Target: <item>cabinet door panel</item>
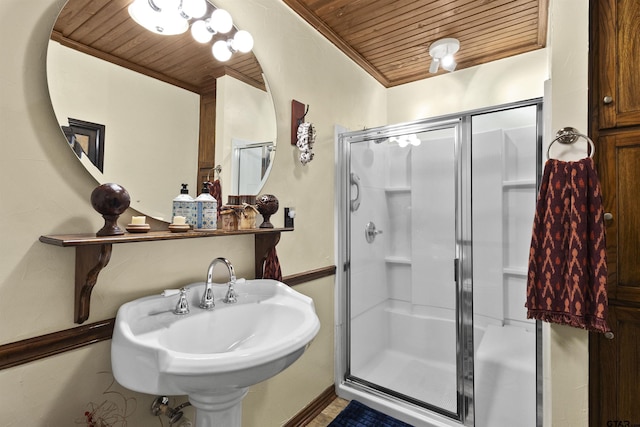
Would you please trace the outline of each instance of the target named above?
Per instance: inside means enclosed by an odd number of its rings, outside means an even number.
[[[636,0],[599,0],[597,3],[596,20],[598,39],[597,57],[599,77],[599,101],[601,105],[599,116],[600,128],[610,128],[640,124],[640,31],[638,31],[638,22],[640,22],[640,3]]]
[[[612,220],[606,221],[607,250],[609,275],[608,280],[608,293],[610,299],[640,302],[640,184],[640,133],[630,133],[621,135],[613,135],[600,138],[601,151],[598,162],[598,169],[602,186],[604,211],[612,214]]]
[[[590,425],[594,427],[609,426],[634,426],[640,424],[640,405],[638,405],[638,396],[640,396],[640,372],[638,368],[640,364],[640,308],[615,306],[611,306],[608,319],[610,325],[616,337],[611,340],[607,339],[601,334],[591,333],[590,338],[591,380],[591,420]]]

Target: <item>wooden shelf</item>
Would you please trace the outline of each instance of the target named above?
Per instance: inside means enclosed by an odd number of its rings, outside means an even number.
[[[61,247],[76,247],[75,276],[75,322],[81,324],[88,319],[90,311],[90,301],[91,293],[97,281],[98,275],[110,260],[113,244],[147,242],[167,240],[178,240],[196,238],[206,238],[239,235],[253,235],[255,240],[255,278],[262,278],[262,267],[269,251],[276,246],[280,239],[281,232],[293,231],[293,228],[278,228],[266,229],[255,228],[257,229],[230,231],[215,230],[207,231],[190,231],[183,233],[174,233],[167,231],[154,231],[146,233],[127,233],[117,236],[104,236],[98,237],[94,234],[44,235],[39,238],[40,242]]]

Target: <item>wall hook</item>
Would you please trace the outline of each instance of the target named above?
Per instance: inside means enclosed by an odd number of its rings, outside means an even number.
[[[211,182],[210,179],[210,173],[213,171],[215,171],[214,179],[220,179],[221,167],[221,165],[218,165],[213,168],[210,169],[207,174],[207,182]]]
[[[309,111],[309,104],[304,104],[294,99],[293,98],[291,108],[291,145],[297,145],[297,134],[298,128],[305,118]]]
[[[309,111],[309,105],[307,104],[303,115],[297,119],[297,122],[298,126],[303,123],[305,118]]]

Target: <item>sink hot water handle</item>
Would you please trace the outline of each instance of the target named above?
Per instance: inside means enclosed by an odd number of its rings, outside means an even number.
[[[187,289],[183,287],[179,290],[175,289],[170,289],[162,291],[162,296],[167,297],[179,294],[179,298],[175,308],[173,311],[174,314],[182,315],[190,313],[187,297]]]

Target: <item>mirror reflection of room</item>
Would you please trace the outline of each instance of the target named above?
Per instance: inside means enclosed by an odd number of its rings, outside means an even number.
[[[61,129],[70,128],[75,120],[103,125],[109,132],[103,132],[104,141],[99,162],[87,140],[83,150],[81,134],[73,144],[63,132],[59,143],[67,143],[76,153],[81,163],[98,183],[117,182],[134,195],[130,206],[150,217],[165,221],[171,221],[171,201],[179,191],[182,183],[187,183],[191,195],[195,197],[215,165],[222,165],[220,177],[224,202],[234,191],[233,182],[241,177],[246,181],[259,174],[261,179],[250,186],[251,191],[242,194],[258,194],[271,169],[258,163],[256,170],[238,170],[233,163],[232,139],[276,143],[275,109],[261,69],[253,53],[237,52],[223,64],[212,55],[211,46],[216,40],[203,44],[193,38],[190,31],[176,35],[156,35],[132,21],[125,7],[105,23],[100,20],[101,9],[90,18],[83,18],[87,14],[74,14],[67,12],[81,7],[85,0],[69,0],[60,13],[53,30],[47,53],[47,77],[52,104]],[[117,36],[121,21],[132,22],[125,35]],[[183,71],[169,71],[176,61],[184,63]],[[207,2],[208,13],[221,10]],[[153,52],[161,52],[160,60],[153,60]],[[276,152],[272,150],[267,161],[271,161]],[[181,39],[178,50],[171,46]],[[234,27],[229,34],[242,31]],[[137,43],[128,43],[124,36]],[[197,74],[186,70],[200,70]]]

